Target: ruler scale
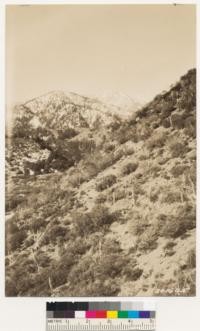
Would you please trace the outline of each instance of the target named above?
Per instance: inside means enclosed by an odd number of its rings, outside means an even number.
[[[128,302],[114,302],[48,302],[46,308],[46,331],[124,331],[155,331],[155,318],[156,316],[154,303],[134,302],[136,301]]]

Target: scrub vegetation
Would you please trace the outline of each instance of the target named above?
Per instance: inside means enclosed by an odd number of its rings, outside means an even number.
[[[110,296],[195,295],[195,284],[196,170],[196,127],[196,70],[192,69],[167,91],[159,94],[150,102],[124,119],[112,114],[111,110],[99,101],[73,94],[70,99],[61,94],[53,93],[33,100],[16,108],[16,116],[12,136],[7,138],[6,163],[6,296]]]

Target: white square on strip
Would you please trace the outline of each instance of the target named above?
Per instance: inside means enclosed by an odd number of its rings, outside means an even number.
[[[154,311],[156,309],[155,302],[148,301],[144,301],[143,306],[143,310],[147,310]]]
[[[85,312],[86,311],[75,311],[75,318],[85,318],[85,314],[86,316]]]

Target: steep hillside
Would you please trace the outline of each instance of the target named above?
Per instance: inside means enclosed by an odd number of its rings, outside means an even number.
[[[82,99],[77,98],[78,107],[72,111],[71,106],[63,105],[65,112],[56,123],[59,106],[54,104],[53,99],[35,99],[22,106],[21,119],[15,121],[12,137],[8,144],[7,162],[6,239],[6,296],[125,296],[178,295],[189,296],[195,294],[195,236],[196,216],[195,212],[196,174],[196,114],[196,72],[194,68],[185,75],[168,91],[158,95],[146,106],[135,112],[126,120],[111,114],[110,108],[93,109],[90,116],[95,116],[102,112],[101,120],[94,126],[85,114],[91,111],[88,104],[82,108]],[[19,130],[19,125],[25,121],[33,123],[33,117],[37,119],[31,129]],[[81,120],[77,122],[77,112],[81,109]]]

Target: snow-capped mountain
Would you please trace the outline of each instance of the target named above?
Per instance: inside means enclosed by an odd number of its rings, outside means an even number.
[[[18,107],[15,112],[17,120],[26,117],[29,123],[34,127],[48,127],[48,129],[58,130],[62,130],[67,127],[74,128],[86,127],[93,128],[98,123],[105,125],[109,124],[112,120],[112,115],[120,110],[114,105],[107,105],[96,98],[91,98],[79,95],[71,92],[54,91],[28,101]]]
[[[109,93],[105,93],[99,98],[108,105],[117,107],[118,113],[121,117],[127,117],[142,107],[142,104],[138,101],[130,96],[124,93],[120,92],[113,92]]]

